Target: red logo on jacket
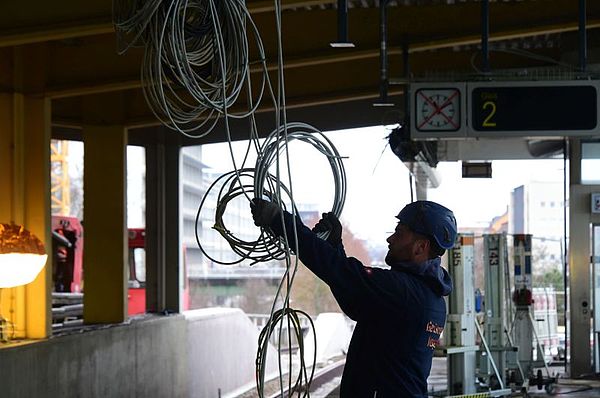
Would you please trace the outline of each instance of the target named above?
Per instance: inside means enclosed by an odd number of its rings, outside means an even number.
[[[438,325],[431,321],[429,321],[425,327],[425,331],[434,335],[428,337],[427,346],[433,350],[440,344],[440,336],[444,330],[443,326]]]

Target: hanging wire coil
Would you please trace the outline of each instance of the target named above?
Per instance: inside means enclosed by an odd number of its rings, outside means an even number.
[[[287,343],[290,348],[292,326],[300,349],[300,373],[292,386],[292,366],[290,361],[288,373],[288,392],[309,396],[309,387],[313,377],[316,358],[308,366],[304,361],[303,336],[298,315],[307,317],[313,323],[307,313],[290,308],[290,295],[299,260],[292,260],[289,239],[298,240],[296,231],[284,231],[283,238],[277,238],[263,229],[256,241],[249,242],[235,236],[225,225],[223,218],[229,203],[242,194],[250,201],[253,197],[266,197],[283,207],[289,198],[292,215],[298,214],[293,198],[288,149],[289,141],[298,140],[310,144],[326,157],[330,165],[335,186],[332,212],[339,218],[343,208],[346,192],[346,177],[342,159],[331,141],[317,129],[305,123],[287,123],[286,114],[281,27],[281,0],[274,0],[277,32],[278,58],[277,86],[275,91],[267,72],[265,52],[258,30],[242,0],[113,0],[114,22],[122,54],[133,46],[141,46],[145,48],[141,72],[144,94],[152,112],[165,125],[189,137],[198,138],[211,132],[223,116],[225,133],[230,144],[234,170],[221,176],[209,187],[199,206],[195,222],[195,236],[199,247],[206,257],[217,263],[229,265],[249,259],[254,263],[275,260],[285,260],[286,270],[275,295],[269,321],[261,333],[256,360],[256,379],[259,396],[264,397],[264,381],[269,337],[279,324],[278,356],[279,360],[279,383],[283,394],[284,385],[281,355],[283,342],[281,331],[285,320],[290,331]],[[229,262],[213,258],[202,245],[199,232],[202,209],[214,190],[218,190],[213,228],[219,232],[239,258]],[[247,154],[239,169],[232,152],[229,118],[241,118],[250,117],[250,138],[258,153],[255,169],[244,168]],[[277,127],[261,147],[256,139],[257,129],[254,113],[262,100],[266,87],[274,104]],[[249,51],[248,36],[252,37],[257,50],[262,78],[258,90],[253,91],[248,55]],[[237,113],[230,110],[246,86],[247,110]],[[281,182],[279,165],[283,153],[287,162],[289,189]],[[269,170],[273,165],[277,169],[274,175]],[[312,331],[316,347],[316,337],[313,326]],[[281,309],[275,310],[278,303],[283,305]],[[311,366],[310,377],[306,367]],[[324,233],[319,237],[326,238],[328,234]]]
[[[256,110],[263,96],[267,78],[264,48],[257,28],[252,20],[244,2],[240,0],[194,0],[152,1],[114,0],[113,4],[115,28],[118,34],[121,53],[138,44],[145,48],[141,71],[141,77],[146,100],[153,113],[163,124],[192,138],[202,137],[212,131],[223,114],[237,118],[249,117]],[[250,89],[249,46],[247,26],[254,39],[262,69],[262,81],[256,94],[256,99],[251,98]],[[247,110],[235,114],[227,110],[238,100],[245,86],[248,91]]]
[[[274,312],[270,320],[263,328],[260,333],[258,341],[258,349],[256,359],[256,375],[258,394],[262,398],[265,392],[264,384],[259,381],[264,378],[266,370],[265,366],[267,353],[267,348],[272,334],[276,329],[279,324],[279,333],[281,334],[283,322],[287,322],[288,329],[291,337],[293,331],[295,339],[298,343],[298,356],[301,363],[299,372],[293,385],[289,388],[287,396],[293,396],[297,391],[299,396],[306,397],[310,396],[308,389],[304,389],[311,384],[315,371],[315,367],[311,366],[310,375],[307,371],[307,365],[305,362],[305,353],[304,338],[299,315],[307,318],[310,325],[310,330],[314,330],[314,324],[310,316],[305,311],[296,310],[286,307]],[[313,352],[312,364],[316,364],[316,348]],[[313,333],[314,348],[316,346],[316,334]],[[279,339],[279,344],[281,343],[281,339]]]
[[[249,242],[237,237],[225,226],[224,217],[228,204],[242,194],[248,198],[265,196],[285,208],[285,203],[290,202],[295,206],[290,190],[282,183],[281,179],[271,173],[270,168],[278,162],[280,156],[284,153],[289,142],[296,140],[310,144],[317,150],[326,157],[330,165],[334,183],[334,195],[332,212],[339,218],[344,205],[346,192],[346,177],[342,158],[332,142],[321,132],[315,128],[305,123],[294,122],[287,125],[285,136],[283,126],[272,132],[260,148],[260,152],[257,159],[255,169],[246,168],[229,172],[222,175],[210,185],[198,208],[195,224],[195,234],[198,245],[206,257],[218,264],[231,265],[250,259],[253,263],[284,259],[286,248],[282,241],[263,230],[257,241]],[[202,227],[200,221],[206,200],[210,197],[213,190],[218,190],[214,218],[215,222],[212,228],[219,232],[239,258],[228,262],[214,258],[203,246],[198,232]],[[318,234],[323,238],[327,238],[327,232]]]
[[[247,241],[235,236],[233,232],[228,229],[224,221],[224,217],[228,204],[241,195],[248,196],[253,194],[254,169],[245,168],[228,172],[222,175],[211,184],[198,207],[195,224],[195,233],[197,244],[205,256],[215,263],[226,265],[231,265],[239,263],[245,260],[251,260],[251,265],[260,262],[285,259],[285,247],[282,240],[276,238],[262,230],[259,238],[255,241]],[[228,262],[213,257],[203,245],[199,232],[202,228],[201,221],[201,214],[205,206],[206,200],[213,195],[213,190],[218,190],[217,194],[213,228],[225,239],[233,251],[240,257]],[[270,189],[262,193],[270,196],[277,182],[274,176],[270,175],[267,178],[267,184]],[[287,188],[283,187],[284,192],[288,193]]]
[[[265,183],[269,182],[270,168],[278,163],[280,156],[286,153],[288,143],[297,140],[311,145],[322,154],[326,157],[330,165],[334,184],[334,194],[332,212],[339,218],[342,212],[345,201],[346,193],[346,175],[343,160],[333,143],[319,130],[308,124],[300,122],[291,122],[286,125],[281,126],[272,132],[263,144],[255,166],[254,192],[265,192]],[[274,192],[269,197],[279,197]],[[326,234],[319,234],[320,237],[326,238]]]

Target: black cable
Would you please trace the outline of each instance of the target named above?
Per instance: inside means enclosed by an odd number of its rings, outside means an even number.
[[[565,395],[575,393],[583,392],[588,391],[593,389],[593,387],[588,385],[585,386],[585,387],[578,389],[562,392],[556,392],[552,394],[557,395]],[[558,384],[558,386],[571,386],[568,384]],[[573,386],[575,385],[570,385]]]
[[[296,392],[303,397],[308,397],[311,395],[307,387],[303,392],[303,388],[310,385],[314,375],[315,368],[313,365],[309,376],[306,370],[306,365],[304,361],[304,342],[299,315],[306,317],[308,319],[311,329],[314,330],[314,324],[311,318],[306,312],[285,307],[275,312],[259,334],[258,345],[258,349],[256,359],[256,377],[259,396],[264,396],[264,386],[260,381],[260,376],[264,375],[265,369],[267,350],[270,338],[277,325],[282,326],[284,320],[288,321],[288,328],[290,338],[291,336],[291,330],[290,326],[292,326],[298,343],[298,355],[301,362],[301,371],[298,375],[294,384],[288,391],[287,396],[292,396]],[[316,363],[316,350],[314,349],[312,364]],[[313,333],[314,347],[316,348],[316,334]],[[278,339],[281,340],[281,332]]]
[[[253,192],[254,170],[246,168],[226,173],[217,178],[210,186],[203,197],[199,205],[195,221],[195,236],[198,246],[204,255],[213,262],[223,265],[230,265],[237,264],[247,259],[252,260],[251,266],[258,262],[263,262],[271,260],[283,260],[285,256],[285,247],[280,239],[276,238],[262,230],[257,240],[249,241],[236,237],[227,227],[223,219],[228,204],[234,199],[242,195],[263,196]],[[199,233],[202,228],[200,221],[206,218],[200,217],[206,202],[211,195],[212,191],[218,189],[213,227],[227,241],[230,247],[240,258],[230,261],[224,261],[213,257],[203,245]],[[268,194],[274,190],[275,177],[269,174],[267,178]]]

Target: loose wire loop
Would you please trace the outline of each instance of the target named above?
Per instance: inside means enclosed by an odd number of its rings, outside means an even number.
[[[254,169],[247,168],[229,172],[222,175],[212,183],[199,205],[195,222],[195,233],[197,244],[206,257],[216,263],[227,265],[237,264],[247,259],[252,261],[251,265],[260,262],[284,259],[286,248],[282,241],[263,229],[257,241],[249,242],[237,237],[228,229],[223,220],[224,215],[228,204],[240,195],[259,197],[266,196],[271,200],[278,203],[285,209],[285,201],[280,195],[285,195],[294,206],[291,191],[270,172],[270,168],[275,164],[289,142],[296,140],[310,144],[317,150],[326,157],[330,165],[334,183],[334,190],[333,207],[331,211],[339,217],[344,206],[346,191],[346,177],[342,158],[333,144],[324,134],[314,127],[304,123],[294,122],[287,125],[287,140],[283,140],[281,133],[283,126],[271,133],[262,146]],[[217,202],[214,218],[215,222],[212,228],[219,232],[239,258],[233,261],[225,262],[215,258],[203,247],[199,234],[201,215],[206,200],[210,195],[212,191],[218,189]],[[328,232],[318,234],[326,239]],[[282,193],[277,189],[280,184]]]
[[[285,260],[285,273],[278,286],[267,325],[260,334],[256,362],[256,380],[259,397],[264,397],[266,361],[270,337],[278,325],[279,331],[278,345],[279,383],[282,395],[284,390],[284,371],[282,363],[283,325],[284,320],[289,331],[293,330],[299,346],[300,370],[296,380],[292,382],[292,361],[287,366],[287,385],[290,395],[303,389],[303,396],[308,396],[316,361],[316,349],[311,364],[305,364],[303,335],[298,315],[308,317],[316,348],[316,336],[313,323],[308,313],[290,308],[290,294],[298,264],[298,258],[292,259],[289,240],[293,240],[297,248],[298,240],[294,216],[292,231],[283,230],[283,238],[276,237],[269,231],[262,230],[256,241],[245,241],[228,229],[223,219],[229,203],[243,194],[249,202],[254,197],[266,197],[284,208],[288,198],[293,216],[298,214],[293,198],[288,143],[294,140],[306,142],[326,156],[331,167],[335,188],[332,212],[339,218],[343,208],[346,192],[346,178],[342,159],[331,141],[316,128],[301,122],[287,123],[281,29],[281,0],[274,0],[277,35],[277,86],[275,90],[268,74],[263,43],[257,28],[243,0],[113,0],[113,18],[120,55],[137,45],[144,48],[141,76],[144,95],[152,112],[166,126],[192,138],[200,138],[210,133],[222,117],[225,134],[229,143],[234,170],[224,174],[212,183],[199,204],[195,222],[195,238],[200,249],[207,258],[218,264],[233,265],[249,259],[252,264],[274,260]],[[214,258],[202,244],[200,219],[207,199],[216,192],[217,196],[213,228],[219,232],[239,258],[229,262]],[[250,122],[250,142],[242,164],[238,167],[232,150],[229,118],[247,118]],[[266,90],[274,104],[276,128],[261,147],[258,141],[258,130],[254,116]],[[252,145],[259,154],[254,169],[244,167]],[[246,111],[234,112],[230,109],[238,100],[245,87]],[[261,81],[254,93],[249,64],[260,64],[251,71],[261,73]],[[287,163],[288,187],[281,182],[280,165],[282,155]],[[249,37],[257,48],[258,60],[249,62]],[[284,342],[292,348],[291,331]],[[319,237],[326,238],[328,234],[322,233]],[[310,377],[306,367],[311,366]]]
[[[213,262],[223,265],[230,265],[237,264],[245,260],[251,260],[251,265],[260,262],[285,259],[285,246],[282,240],[261,229],[261,234],[256,241],[247,241],[235,236],[233,232],[228,229],[224,221],[224,217],[228,204],[236,198],[243,195],[253,194],[254,169],[246,168],[229,172],[222,175],[211,184],[199,205],[195,221],[195,235],[197,243],[203,254]],[[227,242],[231,248],[240,258],[229,262],[214,258],[202,244],[200,233],[202,226],[200,220],[207,198],[211,197],[213,190],[218,190],[215,210],[213,227]],[[274,176],[267,175],[267,185],[271,190],[262,193],[277,200],[270,192],[274,190],[274,186],[277,182]],[[283,187],[284,192],[288,193],[287,188]]]
[[[341,156],[331,141],[319,130],[308,124],[300,122],[290,122],[285,126],[281,126],[270,134],[261,148],[261,151],[257,159],[255,167],[254,192],[265,192],[264,184],[269,180],[271,166],[278,165],[280,155],[286,153],[288,144],[294,140],[297,140],[309,144],[326,157],[330,165],[334,183],[334,194],[332,212],[339,218],[342,212],[345,201],[346,193],[346,177],[344,165]],[[329,233],[319,233],[320,238],[326,238]]]
[[[254,192],[261,192],[283,207],[281,199],[283,187],[280,177],[280,164],[283,158],[287,163],[288,177],[290,184],[289,190],[285,190],[292,203],[292,216],[296,215],[297,211],[293,198],[293,192],[291,188],[291,182],[289,150],[289,143],[294,140],[298,140],[310,144],[322,154],[326,156],[331,168],[335,185],[333,211],[339,218],[345,201],[346,187],[346,176],[342,159],[332,142],[317,129],[305,123],[296,122],[282,124],[271,133],[261,147],[258,156],[255,167]],[[286,272],[280,283],[271,312],[271,316],[261,335],[257,357],[257,387],[260,398],[264,396],[265,369],[266,353],[268,349],[268,340],[264,335],[270,336],[275,327],[279,324],[279,335],[278,344],[280,375],[279,380],[282,396],[284,391],[284,385],[281,353],[283,322],[281,318],[283,313],[287,322],[288,338],[287,344],[291,347],[292,328],[297,337],[300,351],[300,373],[294,384],[292,384],[292,367],[290,362],[288,373],[288,396],[304,387],[304,396],[310,396],[309,389],[316,362],[316,350],[311,367],[311,376],[307,377],[306,365],[303,353],[303,337],[297,314],[304,312],[290,308],[290,297],[291,289],[298,266],[298,256],[292,261],[289,249],[290,245],[289,241],[293,239],[294,247],[298,247],[298,239],[296,227],[296,218],[293,217],[293,230],[288,232],[283,224],[283,241],[285,245]],[[275,304],[285,288],[286,293],[283,297],[283,308],[275,312]],[[275,165],[275,187],[273,187],[270,170]],[[268,239],[271,234],[262,232],[261,238]],[[312,332],[316,348],[316,335],[313,327]],[[326,238],[329,233],[321,233],[321,237]],[[307,384],[301,387],[303,380]]]
[[[142,85],[145,98],[154,115],[165,125],[191,138],[200,138],[211,132],[216,126],[220,116],[236,102],[245,86],[250,97],[250,81],[248,27],[256,45],[263,79],[256,94],[256,99],[248,98],[248,110],[237,114],[229,111],[229,117],[244,118],[254,113],[260,103],[268,80],[264,49],[259,32],[242,0],[176,0],[168,1],[156,0],[144,2],[129,0],[113,0],[113,19],[119,42],[119,52],[123,53],[134,46],[143,46],[145,50],[141,70]]]
[[[306,317],[310,325],[310,329],[314,331],[314,324],[311,318],[306,312],[299,310],[295,310],[288,307],[275,311],[270,320],[263,328],[260,333],[258,343],[258,349],[256,357],[256,379],[259,398],[264,396],[264,383],[259,382],[264,379],[266,370],[265,367],[267,352],[267,348],[272,334],[278,325],[282,326],[284,321],[288,321],[288,331],[294,330],[294,335],[298,344],[298,355],[301,362],[300,369],[295,382],[288,391],[288,396],[292,397],[296,391],[299,396],[306,397],[311,396],[306,386],[310,386],[314,375],[315,367],[311,365],[311,371],[309,376],[304,356],[305,352],[304,339],[299,315]],[[313,353],[312,363],[316,364],[316,349],[315,349]],[[314,348],[316,346],[316,334],[313,333]],[[292,330],[289,326],[293,326]]]

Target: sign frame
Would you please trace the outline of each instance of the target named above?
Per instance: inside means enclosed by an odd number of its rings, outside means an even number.
[[[596,80],[567,80],[551,81],[501,81],[479,82],[467,82],[468,117],[467,136],[475,138],[494,137],[542,137],[587,136],[600,134],[600,81]],[[545,129],[533,129],[489,130],[475,129],[475,123],[476,115],[475,104],[483,103],[485,109],[477,110],[477,112],[485,113],[485,121],[491,124],[497,111],[496,103],[494,102],[493,93],[485,93],[491,97],[487,102],[482,102],[486,99],[474,99],[475,90],[480,89],[490,89],[494,88],[503,89],[524,89],[534,87],[554,89],[558,90],[562,87],[593,87],[595,91],[596,110],[595,126],[587,129],[583,128],[565,128],[549,130]]]
[[[410,92],[411,121],[410,126],[411,137],[415,139],[466,138],[467,134],[467,96],[465,82],[429,82],[425,83],[412,83],[409,88]]]

